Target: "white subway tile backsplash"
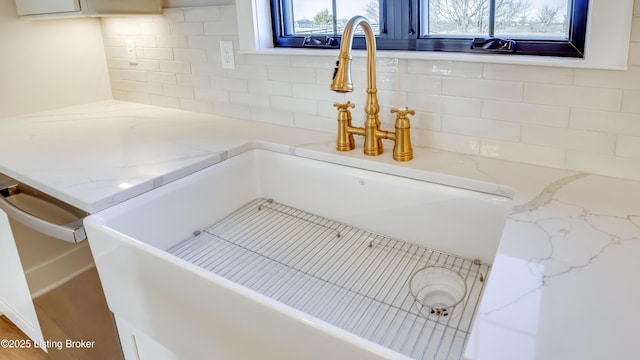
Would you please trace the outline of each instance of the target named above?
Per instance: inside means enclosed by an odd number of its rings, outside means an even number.
[[[237,34],[237,23],[235,15],[234,17],[228,19],[224,22],[204,22],[204,33],[208,35],[233,35]]]
[[[324,101],[320,100],[317,101],[318,105],[318,113],[317,115],[321,117],[333,119],[333,121],[337,121],[337,117],[338,111],[333,105],[334,101]],[[360,113],[363,112],[362,107],[356,106],[357,108],[351,109],[352,117],[356,118],[356,116],[361,119]],[[335,101],[335,102],[344,103],[347,101],[344,97],[344,94],[337,94],[340,100]]]
[[[175,23],[184,22],[185,20],[184,10],[179,8],[164,8],[162,18],[172,23]]]
[[[574,70],[567,68],[559,68],[535,66],[512,65],[496,64],[485,64],[483,75],[485,79],[517,81],[553,84],[572,84],[574,77]]]
[[[195,89],[205,88],[209,88],[210,86],[209,78],[197,75],[185,74],[175,74],[177,81],[177,85],[181,87],[191,87]]]
[[[215,50],[219,50],[219,44],[220,38],[213,37],[204,35],[187,35],[188,43],[188,48],[194,49]]]
[[[204,101],[191,99],[179,99],[180,107],[182,109],[190,111],[206,113],[213,113],[214,103],[208,101]]]
[[[120,46],[124,47],[126,40],[133,39],[138,47],[153,47],[157,46],[156,40],[156,36],[150,35],[146,35],[132,34],[131,36],[123,35],[107,35],[103,35],[103,40],[104,46]]]
[[[267,108],[252,108],[251,113],[251,120],[276,124],[281,125],[290,126],[294,126],[294,115],[292,112],[288,111],[275,110]]]
[[[442,115],[438,114],[417,111],[415,115],[410,117],[410,122],[412,130],[413,129],[429,130],[436,131],[442,131]]]
[[[340,94],[332,91],[329,91],[327,86],[320,85],[313,83],[312,84],[306,83],[291,83],[291,88],[292,92],[289,96],[295,95],[297,97],[305,99],[320,100],[328,101],[337,102],[341,101],[344,97]]]
[[[310,100],[291,97],[277,96],[271,96],[271,108],[281,110],[290,111],[296,113],[302,113],[316,115],[318,114],[318,102],[314,100]]]
[[[190,73],[194,75],[203,76],[211,76],[226,77],[226,70],[222,69],[221,64],[201,63],[189,63],[192,65],[190,66],[191,70]]]
[[[250,107],[254,107],[269,108],[271,101],[271,96],[267,94],[260,94],[254,93],[250,94],[244,93],[239,93],[229,92],[229,102],[232,104],[241,105],[245,105]]]
[[[254,64],[255,65],[248,65],[236,64],[235,69],[225,71],[228,77],[240,79],[251,79],[268,80],[268,70],[267,66]]]
[[[531,126],[527,125],[522,127],[522,137],[521,142],[529,144],[540,145],[553,147],[588,151],[592,151],[605,154],[614,154],[616,139],[615,135],[601,132],[586,131],[564,128],[558,128],[539,126]]]
[[[389,113],[391,107],[408,107],[417,111],[411,118],[413,145],[443,150],[616,176],[640,179],[640,0],[636,2],[629,58],[629,71],[617,71],[453,61],[404,60],[379,52],[376,61],[378,96],[382,129],[392,130],[395,116]],[[355,50],[352,71],[355,92],[345,94],[329,91],[337,51],[310,50],[307,55],[282,55],[274,53],[235,53],[236,69],[222,69],[219,41],[230,40],[238,48],[238,30],[235,5],[165,9],[160,17],[101,18],[105,49],[114,98],[243,119],[335,132],[337,111],[332,103],[351,101],[357,106],[352,112],[354,126],[362,126],[365,116],[364,110],[367,84],[365,51]],[[126,59],[125,42],[128,38],[136,41],[139,65],[130,65]]]
[[[640,90],[640,68],[631,67],[628,71],[598,70],[576,69],[575,84],[579,86],[587,86],[599,88],[602,87],[607,88],[620,89],[618,88],[627,89]]]
[[[135,83],[135,87],[134,91],[136,92],[145,93],[151,95],[162,95],[164,94],[163,90],[163,86],[159,84],[145,83]]]
[[[381,114],[384,114],[384,117],[392,117],[389,113],[390,108],[402,108],[409,107],[408,94],[404,92],[391,91],[383,90],[378,90],[378,100],[381,107]],[[360,109],[363,111],[366,100],[364,96],[362,102],[358,103]],[[320,90],[325,89],[327,88],[321,85]]]
[[[443,94],[447,95],[472,98],[489,99],[502,100],[521,101],[523,96],[523,84],[520,82],[492,80],[487,80],[460,78],[443,78]]]
[[[622,112],[640,114],[640,91],[630,90],[625,90],[623,95],[622,104]]]
[[[316,83],[316,75],[315,71],[303,68],[295,68],[283,66],[268,66],[268,76],[269,80],[284,81],[295,83]]]
[[[259,80],[257,79],[247,79],[248,85],[248,93],[271,95],[293,96],[292,88],[293,84],[285,81]]]
[[[378,57],[376,60],[376,73],[383,73],[387,72],[394,73],[407,73],[407,60],[394,58]]]
[[[315,69],[316,75],[316,79],[317,79],[316,83],[326,87],[328,90],[330,87],[330,83],[331,85],[334,70],[332,66],[331,68],[319,68]]]
[[[136,89],[135,85],[141,83],[132,82],[134,81],[118,80],[112,80],[111,83],[112,90],[118,90],[123,91],[134,92]]]
[[[195,8],[184,8],[184,22],[197,22],[218,21],[222,20],[221,12],[219,7],[199,7]]]
[[[632,158],[640,160],[640,136],[629,136],[620,135],[618,138],[616,150],[615,155],[618,156]],[[640,172],[640,169],[637,170]]]
[[[176,85],[177,81],[176,74],[172,73],[154,72],[148,72],[148,81],[151,83],[171,85]]]
[[[292,56],[286,61],[289,61],[291,66],[299,68],[305,67],[314,69],[319,68],[329,70],[332,74],[335,64],[336,60],[336,56]],[[256,55],[255,57],[258,59],[262,57],[262,55]],[[330,80],[327,81],[330,82],[331,77],[326,78]],[[283,59],[283,64],[281,65],[286,65]]]
[[[187,48],[189,44],[188,39],[186,35],[156,35],[155,40],[158,47],[181,48]]]
[[[632,42],[631,44],[630,42],[629,53],[629,65],[636,66],[640,66],[640,42]]]
[[[412,129],[411,134],[412,142],[418,146],[422,146],[440,150],[469,154],[479,154],[480,139],[475,136],[469,136],[432,131],[417,129]]]
[[[236,92],[248,92],[248,80],[242,79],[236,79],[228,78],[220,76],[209,76],[210,83],[212,88],[219,89]]]
[[[566,150],[552,147],[527,144],[486,139],[482,139],[480,146],[480,155],[495,158],[506,160],[523,162],[545,166],[560,168],[565,168]]]
[[[163,85],[164,93],[165,96],[169,96],[178,98],[183,99],[194,99],[194,90],[192,87],[186,86]]]
[[[211,89],[202,89],[197,88],[193,89],[194,93],[194,98],[201,101],[222,102],[229,102],[229,92],[225,90]]]
[[[503,140],[517,142],[520,140],[520,125],[510,122],[477,118],[443,115],[442,118],[442,132],[460,134],[458,135],[478,136],[484,138],[498,139]]]
[[[174,59],[180,61],[186,61],[192,63],[206,63],[207,59],[207,52],[203,49],[176,48],[174,47],[173,52]]]
[[[632,23],[631,40],[633,42],[640,42],[640,18],[635,17],[637,18],[634,18]],[[636,7],[640,3],[636,2]],[[638,16],[637,12],[635,16]]]
[[[125,59],[117,58],[112,59],[107,59],[107,64],[109,67],[109,69],[118,69],[127,70],[144,71],[151,72],[156,71],[160,71],[160,66],[158,60],[143,59],[138,59],[137,65],[132,65]]]
[[[129,20],[125,19],[114,19],[106,18],[102,20],[101,26],[103,34],[108,35],[119,35],[138,34],[142,34],[141,28],[142,24],[149,24],[149,20],[143,20],[135,18]]]
[[[244,105],[240,105],[227,103],[223,102],[214,102],[212,112],[217,115],[233,118],[244,119],[248,120],[251,119],[251,115],[252,109]]]
[[[127,54],[127,52],[126,47],[122,46],[109,46],[104,48],[106,57],[109,59],[118,58],[126,58]]]
[[[207,63],[211,64],[215,64],[220,67],[222,67],[221,51],[219,46],[220,40],[215,42],[219,45],[211,49],[207,49],[206,51],[207,57]],[[244,58],[243,56],[237,56],[235,57],[234,58],[235,64],[241,64],[245,65]]]
[[[230,5],[225,5],[219,6],[222,18],[227,19],[231,18],[236,19],[236,9],[235,5],[234,5],[228,4]],[[234,3],[234,1],[233,0],[229,0],[228,3]],[[236,33],[238,31],[237,27],[236,29]]]
[[[588,110],[586,109],[572,109],[570,120],[570,127],[575,129],[599,131],[615,134],[624,134],[636,136],[640,136],[640,114],[617,113],[613,112]]]
[[[145,23],[140,23],[140,34],[153,35],[170,35],[171,32],[169,23],[166,21],[156,21],[155,17],[153,22]]]
[[[170,30],[171,28],[171,34],[176,35],[197,35],[204,34],[204,25],[201,23],[177,23],[173,22],[175,23],[171,23]]]
[[[144,59],[161,60],[174,60],[173,54],[173,50],[169,48],[143,48],[142,53],[139,57]]]
[[[508,121],[525,124],[533,124],[558,127],[567,127],[569,122],[569,117],[570,111],[569,107],[539,105],[523,103],[502,101],[484,100],[482,106],[482,118]]]
[[[143,82],[147,82],[149,78],[149,72],[144,71],[132,70],[123,70],[114,68],[109,70],[111,81],[127,80],[134,81]]]
[[[481,112],[482,101],[478,99],[436,95],[426,95],[418,93],[408,93],[408,106],[413,109],[428,112],[464,116],[480,116]]]
[[[138,87],[137,85],[147,85],[147,83],[142,83],[130,81],[122,80],[114,80],[111,85],[113,91],[127,92],[132,94],[141,93],[147,94],[142,87]],[[160,89],[160,94],[162,94],[162,89]]]
[[[287,67],[291,67],[290,60],[290,56],[278,55],[263,55],[247,54],[244,56],[245,60],[245,64],[250,65],[262,65]],[[299,66],[293,65],[293,67],[301,67]]]
[[[618,89],[609,89],[594,87],[584,87],[525,83],[524,101],[530,103],[548,105],[568,106],[615,111],[619,111],[622,97],[622,90]]]
[[[327,132],[332,133],[336,131],[337,127],[335,119],[326,117],[307,114],[301,113],[294,113],[294,126],[309,129]]]
[[[412,60],[408,60],[408,73],[413,74],[423,74],[428,75],[452,77],[481,78],[483,73],[483,65],[479,63],[470,63],[447,61],[434,61]]]
[[[164,72],[180,74],[187,74],[191,73],[191,64],[186,61],[159,61],[160,71]]]
[[[379,73],[377,77],[377,85],[378,89],[395,91],[400,92],[417,92],[425,94],[442,94],[442,78],[437,76],[433,76],[414,74]]]

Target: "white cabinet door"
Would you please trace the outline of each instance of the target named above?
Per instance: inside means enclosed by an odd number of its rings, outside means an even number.
[[[44,341],[43,335],[33,303],[27,282],[7,215],[4,211],[0,210],[0,313],[5,315],[29,337],[40,344]]]
[[[80,4],[79,0],[16,0],[17,13],[22,16],[27,15],[42,14],[59,13],[80,11]]]

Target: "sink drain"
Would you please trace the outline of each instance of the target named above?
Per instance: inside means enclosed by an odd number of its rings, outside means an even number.
[[[412,276],[409,284],[411,294],[414,298],[419,311],[426,316],[447,317],[455,315],[455,307],[461,303],[466,295],[467,289],[465,279],[457,272],[448,268],[440,266],[427,266],[416,271]]]

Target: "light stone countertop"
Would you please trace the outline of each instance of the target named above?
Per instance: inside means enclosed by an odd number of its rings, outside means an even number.
[[[459,154],[415,148],[415,159],[405,164],[391,160],[390,143],[385,142],[386,152],[378,157],[365,157],[360,149],[341,154],[333,149],[334,134],[239,120],[118,101],[105,101],[51,111],[0,119],[4,135],[0,144],[0,172],[89,212],[94,213],[198,170],[258,144],[263,147],[376,170],[422,177],[429,180],[513,197],[514,201],[465,355],[476,360],[579,359],[640,359],[640,347],[636,344],[640,329],[640,286],[633,278],[640,274],[640,182]]]

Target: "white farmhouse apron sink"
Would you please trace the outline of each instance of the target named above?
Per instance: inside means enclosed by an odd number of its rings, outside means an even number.
[[[114,313],[126,359],[229,359],[252,358],[272,359],[383,358],[460,358],[501,237],[511,199],[497,192],[468,189],[428,181],[428,172],[411,172],[421,176],[401,176],[385,173],[384,166],[369,170],[306,157],[253,148],[195,173],[88,217],[84,223],[110,309]],[[445,303],[449,292],[464,291],[462,300],[453,307],[426,304],[429,295],[417,301],[409,280],[420,268],[443,268],[457,277],[460,291],[440,284],[430,293]]]

